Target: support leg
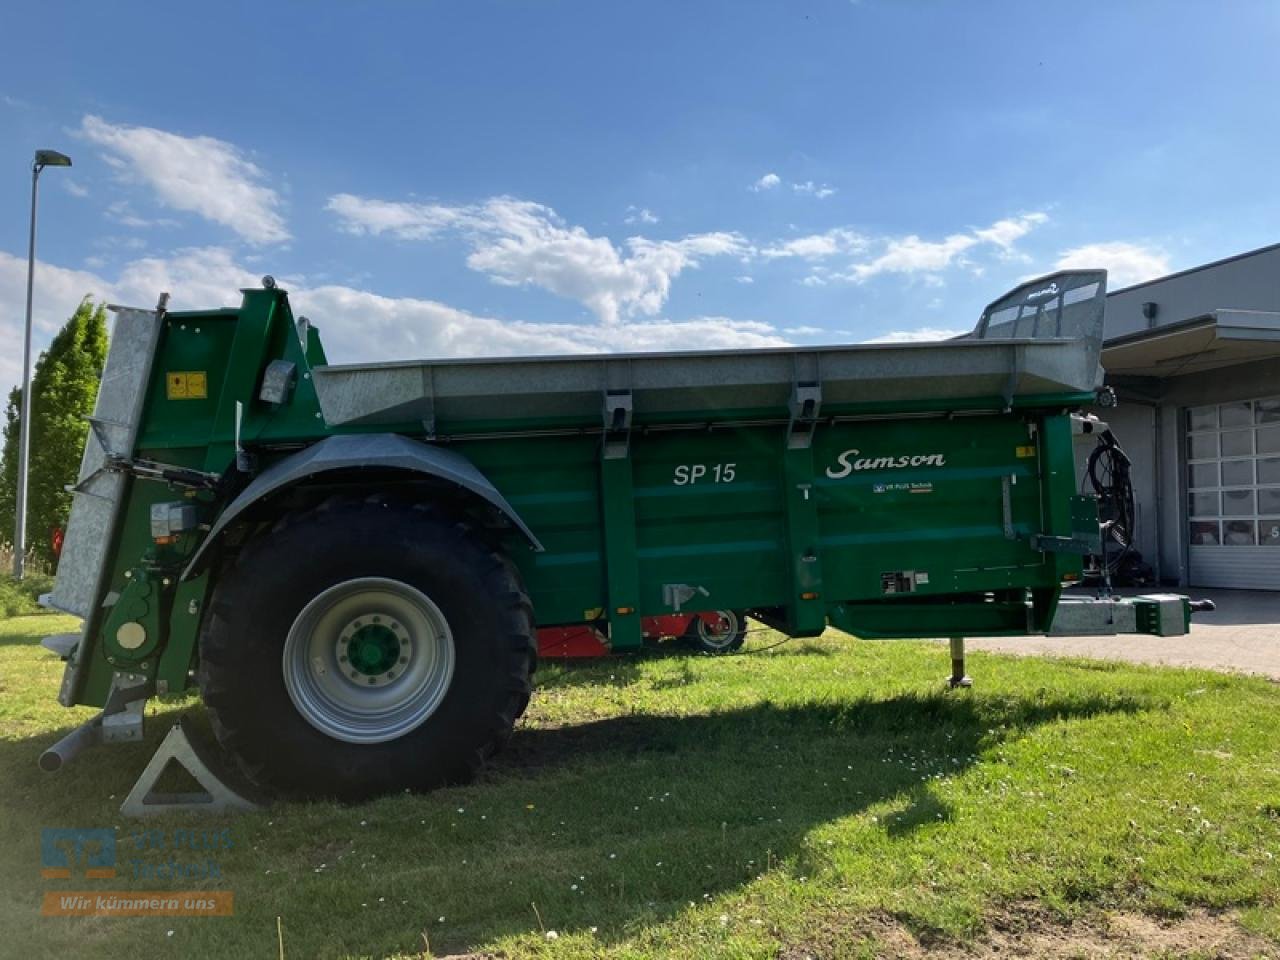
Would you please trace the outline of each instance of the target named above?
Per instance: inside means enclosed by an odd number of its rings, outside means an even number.
[[[964,687],[972,687],[972,679],[966,674],[964,637],[951,637],[950,642],[950,648],[952,668],[949,684],[951,688]]]

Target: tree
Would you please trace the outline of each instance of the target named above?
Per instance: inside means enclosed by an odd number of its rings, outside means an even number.
[[[86,418],[93,410],[107,351],[106,307],[85,298],[37,361],[32,382],[32,413],[26,531],[28,546],[38,561],[53,562],[52,532],[65,527],[72,497],[64,488],[76,481],[88,428]],[[5,414],[3,461],[0,470],[4,488],[0,491],[0,539],[11,539],[15,526],[17,469],[22,389],[11,390]]]

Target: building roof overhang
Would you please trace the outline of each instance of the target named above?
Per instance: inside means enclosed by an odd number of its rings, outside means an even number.
[[[1280,313],[1259,311],[1221,309],[1176,323],[1121,336],[1104,342],[1101,363],[1109,376],[1158,378],[1165,379],[1264,359],[1280,357]]]

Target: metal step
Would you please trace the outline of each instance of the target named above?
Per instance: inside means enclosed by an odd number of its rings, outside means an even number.
[[[80,633],[64,633],[45,637],[40,641],[43,647],[55,653],[63,660],[68,659],[81,639]]]

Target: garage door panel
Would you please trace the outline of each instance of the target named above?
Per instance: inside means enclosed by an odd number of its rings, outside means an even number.
[[[1195,407],[1186,411],[1183,421],[1187,462],[1188,583],[1192,586],[1280,590],[1280,455],[1280,399],[1270,398]]]
[[[1190,571],[1189,582],[1192,586],[1275,590],[1280,589],[1280,553],[1280,547],[1259,546],[1255,547],[1194,547],[1189,550]]]

